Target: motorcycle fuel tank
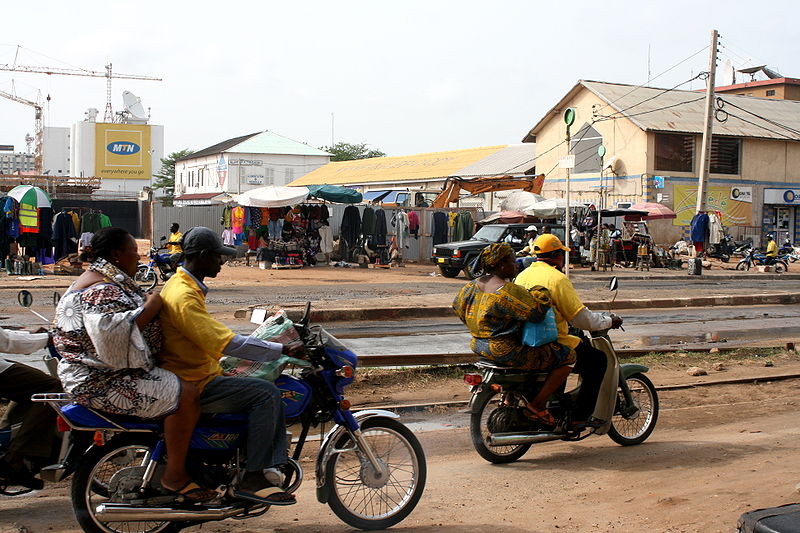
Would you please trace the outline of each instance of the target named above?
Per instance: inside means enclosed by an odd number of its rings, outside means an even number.
[[[304,382],[290,375],[283,374],[275,381],[275,385],[280,389],[283,403],[284,403],[284,413],[286,418],[293,418],[299,416],[306,408],[311,400],[312,392],[311,387]]]

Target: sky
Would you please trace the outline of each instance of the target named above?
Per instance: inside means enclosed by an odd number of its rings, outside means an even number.
[[[112,104],[115,111],[122,110],[122,90],[134,92],[151,111],[151,122],[165,127],[165,154],[186,148],[198,150],[232,137],[267,130],[318,147],[336,142],[365,143],[391,156],[517,143],[580,78],[638,85],[658,76],[650,85],[669,88],[707,69],[710,30],[720,31],[720,64],[730,59],[737,68],[765,63],[788,77],[800,77],[799,1],[777,0],[763,4],[733,0],[722,2],[672,0],[668,2],[575,0],[571,2],[450,0],[254,2],[180,2],[143,0],[132,2],[38,0],[33,7],[21,2],[5,3],[0,41],[0,64],[30,65],[103,71],[109,61],[115,72],[160,77],[162,82],[113,79]],[[0,90],[31,100],[50,95],[45,111],[46,126],[68,126],[83,119],[87,108],[105,109],[106,80],[102,78],[39,75],[0,71]],[[0,142],[25,150],[24,136],[34,130],[34,109],[0,97]],[[680,88],[701,89],[701,81]]]

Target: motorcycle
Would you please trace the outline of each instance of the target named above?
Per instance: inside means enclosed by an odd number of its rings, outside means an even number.
[[[737,263],[736,270],[743,271],[749,271],[754,266],[761,265],[765,265],[767,258],[765,254],[759,252],[752,248],[750,248],[745,254],[744,258]],[[779,255],[772,264],[776,273],[780,274],[788,270],[788,255]]]
[[[786,239],[781,246],[778,251],[779,255],[785,255],[788,261],[792,263],[796,262],[800,257],[800,246],[793,245],[789,239]]]
[[[742,241],[734,241],[733,246],[733,251],[731,252],[731,256],[743,257],[749,249],[753,247],[753,239],[749,237]]]
[[[53,421],[57,428],[50,457],[44,461],[26,459],[27,465],[31,473],[40,476],[42,482],[49,482],[53,483],[62,481],[74,472],[77,466],[78,460],[91,443],[91,435],[78,435],[72,432],[70,427],[59,418],[54,417]],[[16,485],[0,478],[0,494],[10,496],[16,496],[32,492],[40,487],[29,487]],[[0,430],[0,456],[7,451],[19,426],[13,423],[11,428]],[[18,293],[18,303],[46,322],[51,321],[32,309],[33,297],[29,291],[23,290]],[[57,378],[56,367],[60,357],[52,347],[48,347],[50,353],[43,358],[50,375]],[[56,291],[53,296],[54,306],[58,303],[60,296]]]
[[[733,240],[729,235],[725,235],[722,240],[718,243],[711,244],[709,245],[705,255],[712,258],[718,258],[723,262],[728,262],[734,250]]]
[[[170,279],[176,270],[171,260],[174,255],[167,253],[160,253],[165,247],[153,244],[150,249],[149,254],[150,259],[148,264],[140,264],[137,269],[134,279],[141,288],[146,291],[152,290],[157,285],[159,277],[164,282]],[[161,243],[167,239],[163,235],[160,240]]]
[[[328,505],[337,516],[352,527],[368,530],[388,528],[400,522],[410,514],[421,498],[426,483],[426,462],[422,447],[412,432],[397,420],[400,416],[384,410],[350,411],[350,402],[343,397],[344,389],[354,381],[357,356],[319,326],[309,326],[310,303],[302,319],[294,325],[306,347],[309,366],[302,369],[298,377],[284,373],[274,382],[282,391],[287,427],[298,423],[301,429],[287,466],[283,490],[294,493],[303,482],[303,471],[299,463],[310,429],[333,421],[333,427],[324,435],[316,460],[316,493],[318,501]],[[229,518],[242,519],[263,515],[269,510],[269,505],[236,498],[234,494],[245,469],[243,447],[248,426],[246,414],[203,415],[193,433],[187,464],[191,477],[207,487],[216,487],[218,497],[210,502],[191,505],[161,491],[159,480],[164,468],[165,445],[162,426],[157,422],[104,414],[71,402],[68,394],[37,395],[36,400],[48,402],[75,432],[94,436],[94,444],[86,450],[72,481],[71,493],[76,519],[86,533],[151,532],[175,531],[204,522]]]
[[[464,379],[473,394],[469,403],[471,440],[478,454],[487,461],[497,464],[514,462],[523,456],[533,444],[558,440],[579,441],[593,435],[608,434],[613,441],[624,446],[635,445],[644,442],[654,430],[659,415],[659,402],[655,387],[645,375],[649,368],[638,364],[619,364],[607,330],[591,332],[591,344],[607,356],[607,369],[598,396],[594,417],[608,422],[598,428],[572,428],[573,408],[580,386],[568,391],[563,390],[554,394],[547,403],[547,408],[556,420],[555,427],[525,418],[524,412],[529,399],[535,396],[547,377],[547,373],[532,372],[499,366],[485,361],[475,363],[481,372],[465,374]],[[617,278],[612,278],[610,289],[617,292]]]

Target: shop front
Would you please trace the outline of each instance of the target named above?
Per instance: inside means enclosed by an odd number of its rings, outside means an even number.
[[[800,227],[798,220],[800,213],[800,188],[793,189],[787,188],[765,188],[763,192],[763,215],[762,226],[764,233],[774,232],[777,243],[783,243],[786,239],[793,243],[799,241],[797,232]]]

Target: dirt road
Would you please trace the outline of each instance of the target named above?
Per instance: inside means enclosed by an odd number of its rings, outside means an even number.
[[[579,443],[551,443],[534,446],[519,462],[501,467],[486,463],[472,450],[466,427],[418,433],[428,458],[428,486],[419,506],[395,531],[456,533],[492,530],[506,532],[596,531],[693,533],[698,532],[731,532],[741,512],[800,500],[794,486],[800,481],[800,425],[797,414],[798,381],[779,382],[666,392],[661,394],[662,410],[657,429],[647,443],[623,449],[606,437],[593,437]],[[312,462],[310,449],[304,461],[308,477],[298,493],[299,505],[271,511],[265,516],[240,522],[229,520],[187,530],[214,533],[249,533],[257,531],[338,533],[352,531],[315,499]],[[64,533],[78,531],[69,503],[67,483],[24,497],[0,499],[0,533],[43,532]]]

